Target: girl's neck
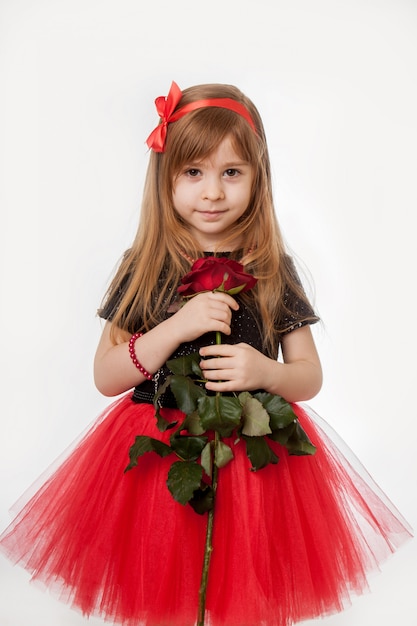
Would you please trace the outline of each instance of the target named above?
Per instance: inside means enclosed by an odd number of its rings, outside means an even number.
[[[225,240],[221,236],[220,238],[206,233],[199,234],[193,233],[197,249],[207,252],[213,252],[213,254],[221,254],[225,252],[228,253],[241,250],[245,248],[245,244],[241,235],[236,235]]]

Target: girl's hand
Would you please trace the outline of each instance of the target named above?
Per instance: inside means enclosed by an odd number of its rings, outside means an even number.
[[[262,389],[270,393],[280,395],[289,402],[296,402],[310,399],[316,395],[321,388],[322,380],[322,374],[320,362],[309,325],[285,334],[281,344],[284,363],[266,356],[254,348],[245,343],[230,345],[226,344],[206,346],[200,349],[200,354],[203,358],[200,363],[204,376],[207,380],[206,387],[210,391],[221,392],[252,391],[256,389]]]
[[[226,335],[230,335],[231,331],[230,327],[232,316],[232,310],[236,311],[239,309],[239,305],[233,297],[225,293],[219,292],[203,292],[187,300],[185,304],[170,318],[169,323],[172,331],[176,337],[178,344],[194,340],[207,332],[218,331]]]
[[[224,392],[239,391],[249,391],[264,388],[267,372],[275,362],[246,343],[233,344],[235,345],[224,344],[207,346],[200,349],[200,354],[203,358],[200,364],[204,376],[207,380],[206,386],[208,390]]]
[[[232,314],[232,310],[238,310],[239,306],[233,297],[227,294],[219,292],[208,292],[199,294],[188,300],[184,306],[171,317],[162,322],[146,333],[136,342],[135,347],[137,358],[148,371],[152,373],[156,372],[174,352],[182,342],[192,341],[207,332],[216,331],[229,335],[231,331],[230,326]],[[143,382],[146,377],[133,365],[129,354],[128,345],[130,334],[121,331],[116,333],[115,344],[111,337],[111,323],[107,321],[102,333],[96,352],[94,363],[94,377],[97,388],[106,396],[113,396],[121,393]]]

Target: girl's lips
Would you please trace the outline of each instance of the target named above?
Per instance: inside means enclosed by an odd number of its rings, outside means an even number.
[[[222,215],[227,211],[223,211],[217,210],[219,211],[198,211],[198,214],[206,219],[211,220],[213,220]]]

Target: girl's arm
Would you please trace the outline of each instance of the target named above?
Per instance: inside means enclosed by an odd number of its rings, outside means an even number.
[[[205,376],[209,381],[206,385],[207,389],[214,391],[234,391],[262,389],[268,392],[282,396],[289,402],[296,402],[310,399],[318,393],[322,384],[322,372],[319,358],[311,331],[310,326],[304,326],[285,335],[282,342],[283,364],[264,355],[247,344],[243,343],[233,345],[223,344],[219,346],[208,346],[201,349],[200,353],[202,357],[222,357],[202,360],[200,364]]]
[[[237,310],[239,306],[234,298],[227,294],[218,292],[206,292],[193,297],[170,318],[162,322],[137,340],[135,346],[136,355],[138,360],[148,372],[155,373],[175,351],[181,343],[191,341],[207,332],[216,331],[230,335],[231,310]],[[132,362],[129,352],[129,343],[130,335],[125,331],[117,330],[114,344],[110,335],[111,323],[106,321],[97,349],[94,361],[94,379],[98,390],[106,396],[114,396],[124,392],[143,382],[145,378]]]

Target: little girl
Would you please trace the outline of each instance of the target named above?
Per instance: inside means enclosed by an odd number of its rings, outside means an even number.
[[[60,590],[65,598],[84,613],[129,626],[193,626],[197,621],[201,576],[205,561],[208,518],[212,514],[212,547],[204,610],[197,623],[215,626],[281,626],[342,610],[352,594],[367,589],[366,575],[412,534],[406,522],[374,484],[341,453],[325,430],[327,425],[303,402],[317,395],[323,375],[310,327],[318,321],[284,245],[273,206],[269,157],[262,123],[255,105],[234,86],[216,84],[198,85],[183,91],[173,82],[168,96],[155,100],[160,122],[146,142],[151,150],[137,235],[121,261],[98,313],[105,321],[94,364],[96,386],[105,396],[121,396],[114,401],[3,533],[0,546],[11,559],[24,565],[35,577]],[[196,509],[173,498],[166,484],[173,457],[153,452],[167,450],[174,428],[182,427],[184,415],[169,384],[171,372],[166,361],[197,353],[201,377],[199,389],[210,397],[242,398],[241,391],[260,398],[279,396],[292,406],[295,420],[314,454],[293,454],[275,437],[268,438],[269,463],[257,465],[256,457],[239,428],[223,437],[224,449],[231,450],[228,462],[219,467],[213,513]],[[215,288],[194,288],[192,295],[186,293],[189,271],[197,272],[205,258],[216,267],[216,259],[242,271],[247,281],[236,290],[226,288],[228,272]],[[147,442],[149,454],[138,454],[125,472],[133,442]],[[197,414],[192,410],[183,429],[195,434],[189,419]]]

